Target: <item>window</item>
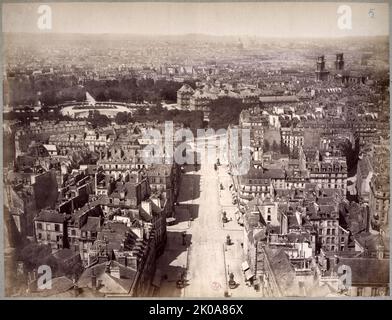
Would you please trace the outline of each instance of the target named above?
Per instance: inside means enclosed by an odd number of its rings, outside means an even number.
[[[378,294],[378,288],[371,288],[371,296],[377,296]]]
[[[42,230],[42,223],[37,223],[37,228],[38,230]]]
[[[71,231],[71,235],[74,236],[76,235],[76,230],[72,229]]]
[[[271,208],[268,208],[267,211],[267,213],[271,213]]]
[[[267,217],[267,221],[270,222],[271,222],[271,215],[268,215]]]
[[[47,234],[47,240],[50,241],[51,240],[50,235],[51,234]]]
[[[38,233],[38,239],[42,239],[42,234],[40,233]]]
[[[358,287],[357,290],[357,296],[362,296],[363,294],[363,288]]]
[[[60,230],[60,225],[59,224],[55,224],[55,231],[59,232]]]
[[[340,251],[344,251],[345,246],[343,245],[340,246]]]

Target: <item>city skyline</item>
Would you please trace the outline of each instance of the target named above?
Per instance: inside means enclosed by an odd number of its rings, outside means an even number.
[[[46,34],[50,33],[75,34],[126,34],[150,36],[157,35],[178,36],[192,34],[198,34],[214,36],[232,36],[266,38],[331,38],[373,36],[385,36],[389,34],[389,28],[388,3],[349,3],[352,10],[352,30],[340,30],[337,21],[340,16],[337,12],[338,7],[346,3],[265,3],[253,2],[249,3],[118,3],[114,4],[104,3],[54,3],[50,4],[52,11],[52,30],[39,31],[37,24],[39,3],[29,4],[3,4],[3,32],[11,33],[39,33]]]
[[[387,4],[295,3],[162,3],[74,3],[5,5],[3,13],[3,129],[4,293],[6,298],[167,298],[223,298],[245,299],[390,297],[390,70]],[[163,307],[158,302],[148,313],[155,316]],[[216,313],[228,315],[225,302]],[[184,310],[178,307],[175,313],[179,317]]]

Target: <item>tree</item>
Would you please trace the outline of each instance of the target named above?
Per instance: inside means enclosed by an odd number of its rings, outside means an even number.
[[[94,128],[100,127],[104,127],[110,124],[111,120],[105,115],[100,114],[98,110],[97,112],[95,109],[95,111],[90,113],[88,117],[88,121],[91,123]]]
[[[175,123],[181,123],[186,127],[192,130],[202,128],[203,124],[203,112],[199,111],[173,110],[168,110],[158,105],[151,108],[147,111],[144,109],[139,109],[134,116],[136,122],[151,121],[165,122],[166,121],[172,121]]]
[[[47,260],[51,253],[51,247],[48,245],[44,245],[33,243],[29,243],[20,250],[17,254],[17,259],[23,262],[27,270],[31,271],[37,268],[41,265],[47,264]]]
[[[147,113],[146,109],[142,108],[140,108],[136,111],[135,115],[138,116],[143,117],[147,115]]]
[[[118,88],[111,88],[109,89],[109,93],[108,95],[109,99],[116,101],[122,101],[123,99],[122,93],[120,89]]]
[[[60,275],[64,275],[72,279],[73,278],[78,278],[83,271],[83,266],[80,260],[78,262],[70,264],[58,264],[58,274]]]
[[[104,91],[100,91],[97,95],[96,93],[96,100],[99,101],[106,101],[108,100],[106,95]]]
[[[230,125],[234,125],[238,124],[239,116],[241,111],[249,107],[244,104],[240,99],[237,99],[228,97],[224,97],[212,101],[209,106],[211,110],[209,117],[210,119],[209,125],[216,130],[223,128],[227,128]]]
[[[116,115],[115,119],[114,119],[117,124],[120,125],[129,124],[127,123],[132,122],[132,118],[130,113],[125,112],[121,112]]]

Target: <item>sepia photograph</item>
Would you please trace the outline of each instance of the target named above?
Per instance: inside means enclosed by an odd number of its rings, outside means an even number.
[[[1,4],[2,29],[3,223],[4,294],[6,298],[67,299],[137,298],[196,299],[334,299],[385,298],[390,296],[390,65],[389,2],[266,2],[260,1],[56,2],[11,2]],[[158,303],[149,314],[168,314]],[[188,310],[177,309],[170,310],[179,317]]]

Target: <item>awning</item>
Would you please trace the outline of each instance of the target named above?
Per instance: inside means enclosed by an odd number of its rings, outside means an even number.
[[[176,218],[172,217],[170,217],[166,219],[167,224],[169,224],[170,225],[175,223],[176,222]]]
[[[253,274],[251,270],[249,269],[245,271],[245,279],[248,281],[252,279],[254,275]]]
[[[242,270],[245,271],[249,269],[249,266],[247,261],[244,261],[242,264]]]

